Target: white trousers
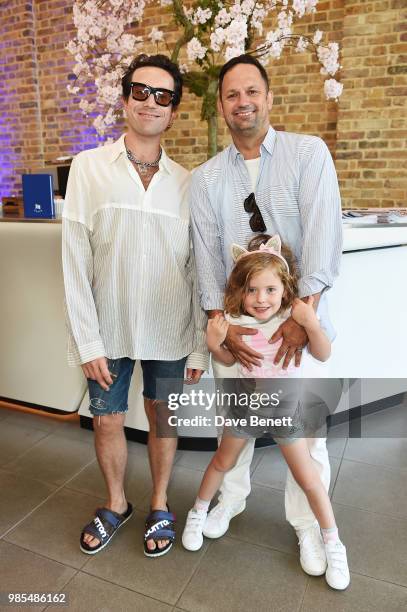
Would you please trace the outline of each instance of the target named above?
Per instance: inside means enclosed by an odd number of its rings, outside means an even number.
[[[249,439],[240,454],[237,463],[230,471],[226,473],[220,491],[219,501],[223,501],[226,505],[242,502],[247,498],[251,491],[250,474],[250,466],[253,458],[255,439]],[[288,469],[285,491],[285,511],[287,521],[296,529],[305,529],[315,524],[316,519],[310,507],[305,494],[295,480],[290,470]],[[331,472],[325,437],[307,439],[310,454],[317,468],[326,491],[329,491]],[[304,354],[303,375],[310,378],[317,377],[329,377],[329,362],[321,363]],[[232,376],[232,369],[228,373],[224,366],[213,363],[213,371],[217,378]]]
[[[244,501],[251,491],[250,474],[250,466],[253,456],[255,440],[250,438],[240,454],[237,463],[230,471],[226,473],[220,491],[219,500],[227,505]],[[290,470],[288,469],[285,491],[285,511],[287,521],[296,529],[305,529],[315,524],[316,519],[311,509],[304,493],[295,480]],[[307,440],[311,456],[314,461],[326,490],[328,491],[330,482],[330,467],[325,438],[312,438]]]

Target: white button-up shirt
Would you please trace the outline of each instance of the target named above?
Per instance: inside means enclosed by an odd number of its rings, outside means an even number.
[[[167,157],[163,150],[158,171],[145,191],[140,178],[127,156],[123,136],[113,144],[79,153],[72,162],[63,212],[63,263],[68,331],[68,361],[70,365],[78,365],[102,356],[113,358],[125,357],[148,360],[177,360],[189,354],[186,367],[208,369],[208,354],[205,338],[206,315],[199,305],[196,283],[195,261],[191,247],[187,191],[189,180],[188,171]]]

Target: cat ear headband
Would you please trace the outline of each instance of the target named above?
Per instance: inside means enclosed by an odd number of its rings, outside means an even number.
[[[231,247],[232,257],[235,264],[241,258],[249,256],[255,253],[268,253],[273,255],[281,260],[285,265],[288,273],[290,269],[286,260],[281,254],[281,240],[279,235],[275,233],[265,244],[261,244],[259,249],[254,251],[249,251],[243,247],[234,243]]]

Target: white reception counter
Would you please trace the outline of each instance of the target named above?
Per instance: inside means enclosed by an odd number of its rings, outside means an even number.
[[[30,403],[69,412],[79,411],[81,415],[88,415],[84,381],[80,368],[72,369],[66,365],[62,274],[60,248],[62,225],[58,222],[0,221],[0,280],[2,291],[0,303],[0,397]],[[407,265],[407,226],[399,224],[392,226],[355,227],[344,225],[345,238],[341,274],[334,287],[329,293],[329,310],[337,333],[328,376],[343,378],[387,378],[386,383],[379,381],[376,389],[363,399],[365,403],[407,391],[406,347],[407,343],[407,317],[404,310],[407,299],[407,286],[405,280]],[[132,387],[126,425],[146,431],[147,427],[140,390],[140,371],[136,367]]]

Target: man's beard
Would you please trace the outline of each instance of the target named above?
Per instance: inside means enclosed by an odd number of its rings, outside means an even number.
[[[241,134],[254,135],[258,132],[262,131],[264,121],[260,115],[258,109],[245,109],[248,110],[254,110],[255,112],[253,119],[249,122],[244,123],[236,122],[232,120],[225,118],[226,124],[230,131]],[[240,112],[246,112],[243,108]]]

